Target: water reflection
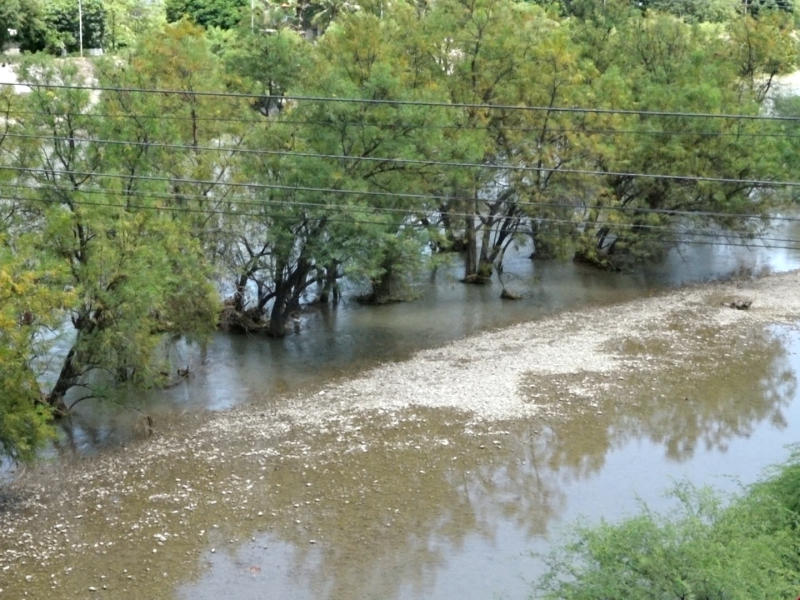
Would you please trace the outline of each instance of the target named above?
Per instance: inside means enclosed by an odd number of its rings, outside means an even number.
[[[724,331],[708,329],[687,352],[693,359],[690,369],[676,359],[655,382],[650,377],[596,380],[605,393],[588,404],[578,396],[562,396],[571,411],[556,417],[472,428],[464,415],[453,411],[410,409],[399,413],[355,414],[311,430],[282,425],[275,412],[259,409],[235,412],[220,430],[214,420],[175,439],[156,437],[147,444],[95,459],[104,461],[103,469],[83,468],[84,461],[55,470],[53,489],[38,500],[43,507],[23,528],[32,536],[7,536],[0,540],[0,551],[31,543],[53,544],[64,549],[18,569],[21,576],[3,584],[9,596],[47,598],[84,597],[88,588],[106,586],[113,597],[140,598],[375,598],[488,598],[500,592],[516,599],[527,596],[526,578],[535,576],[537,565],[527,551],[544,543],[554,524],[582,512],[592,517],[613,516],[637,493],[647,501],[657,500],[672,476],[705,483],[713,473],[735,472],[750,481],[765,464],[781,459],[782,444],[800,435],[800,405],[796,397],[797,356],[786,351],[800,348],[799,336],[781,330],[742,340],[740,350],[717,362],[713,357],[729,344]],[[653,341],[620,340],[616,350],[635,358],[663,351]]]
[[[519,573],[535,573],[536,566],[524,554],[564,514],[566,506],[582,496],[580,488],[605,479],[605,494],[612,496],[621,479],[608,478],[606,460],[616,453],[626,454],[663,485],[636,490],[647,501],[664,491],[676,464],[690,474],[704,471],[703,464],[709,455],[724,455],[733,446],[759,431],[790,439],[800,433],[796,383],[797,361],[786,353],[784,334],[756,336],[741,347],[747,349],[717,363],[711,356],[728,341],[709,332],[703,342],[709,353],[696,355],[691,369],[670,368],[657,381],[628,379],[630,397],[621,398],[612,391],[590,413],[580,408],[548,423],[506,424],[502,430],[484,433],[477,439],[461,437],[457,416],[449,426],[437,412],[415,412],[422,421],[398,429],[366,419],[358,438],[371,449],[338,456],[306,470],[291,470],[281,479],[280,506],[314,497],[309,510],[301,510],[299,520],[276,524],[273,531],[233,550],[238,559],[212,559],[203,578],[179,589],[180,598],[210,598],[248,562],[258,566],[267,581],[278,580],[281,593],[299,598],[447,598],[461,584],[460,598],[486,598],[501,590],[484,587],[484,573],[490,569],[513,597],[524,597],[527,588]],[[256,597],[263,591],[255,582],[242,584],[243,598]],[[490,555],[502,554],[503,564],[480,564]],[[761,466],[781,457],[766,450]],[[272,549],[291,548],[278,563]],[[638,352],[653,352],[646,344]],[[265,575],[263,565],[273,565]],[[642,440],[650,442],[642,452]]]
[[[704,327],[699,330],[686,330],[676,325],[680,348],[662,338],[622,340],[609,349],[626,358],[658,363],[654,370],[641,371],[632,366],[624,376],[592,373],[552,379],[545,388],[537,385],[535,401],[570,406],[569,412],[549,420],[549,427],[542,432],[548,439],[548,467],[582,479],[603,468],[606,456],[612,451],[643,439],[662,449],[667,460],[681,462],[694,458],[699,450],[724,453],[733,440],[751,437],[756,428],[768,426],[778,431],[789,427],[785,411],[797,396],[798,368],[795,357],[787,352],[786,345],[796,339],[796,335],[780,329],[750,333],[744,338],[732,336],[722,327]],[[522,386],[526,390],[530,386],[523,380]],[[594,390],[589,398],[585,390]]]
[[[544,445],[533,433],[520,430],[465,436],[463,416],[416,410],[397,419],[375,415],[356,422],[358,444],[352,452],[352,440],[343,444],[334,436],[313,441],[325,447],[329,458],[300,465],[284,460],[273,476],[280,485],[270,490],[267,505],[279,515],[266,520],[269,532],[231,550],[227,558],[206,557],[212,567],[207,576],[178,592],[181,598],[210,598],[219,592],[221,581],[230,581],[249,572],[250,565],[260,568],[261,583],[242,577],[242,588],[236,587],[238,598],[259,597],[270,590],[274,597],[347,599],[352,598],[430,598],[440,573],[448,568],[448,563],[471,546],[498,548],[504,543],[498,527],[510,521],[524,530],[526,536],[542,535],[564,501],[549,473],[537,466]],[[275,565],[274,546],[286,549],[279,565]],[[285,588],[276,592],[276,578]],[[265,573],[265,564],[274,569]]]

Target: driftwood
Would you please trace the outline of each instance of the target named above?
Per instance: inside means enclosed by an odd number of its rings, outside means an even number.
[[[188,365],[184,368],[178,368],[176,372],[177,374],[177,379],[168,382],[164,384],[162,389],[170,389],[175,387],[182,383],[186,379],[191,375],[190,365]],[[168,378],[169,374],[166,372],[160,372],[164,377]]]
[[[753,300],[752,299],[748,300],[735,300],[728,302],[723,302],[722,305],[733,309],[740,310],[747,310],[751,307]]]
[[[264,320],[261,314],[258,314],[251,310],[242,312],[236,310],[232,301],[228,300],[224,303],[223,308],[218,318],[218,327],[220,330],[232,333],[252,333],[269,332],[269,322]]]
[[[510,291],[505,288],[504,287],[500,295],[501,299],[512,300],[520,300],[522,297],[522,295]]]

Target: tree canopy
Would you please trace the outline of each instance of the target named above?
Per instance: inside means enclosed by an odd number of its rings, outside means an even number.
[[[205,27],[214,27],[229,29],[236,27],[243,17],[243,9],[250,6],[247,0],[165,0],[166,17],[168,22],[176,22],[184,18],[190,19],[193,23]]]

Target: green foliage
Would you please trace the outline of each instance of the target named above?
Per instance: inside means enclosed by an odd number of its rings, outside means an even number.
[[[641,514],[617,524],[602,523],[595,527],[576,526],[568,544],[548,557],[549,570],[538,586],[544,597],[561,600],[599,600],[608,598],[653,599],[669,599],[694,598],[698,600],[794,598],[800,588],[800,559],[796,529],[799,517],[796,493],[800,484],[800,470],[796,454],[791,461],[766,481],[750,488],[744,496],[734,499],[727,506],[720,497],[707,489],[697,489],[684,485],[674,489],[673,496],[680,502],[679,509],[662,517],[643,508]]]
[[[757,20],[747,17],[731,22],[725,35],[711,28],[689,25],[672,15],[649,13],[644,17],[617,22],[614,34],[600,37],[593,27],[583,26],[581,33],[600,73],[593,85],[595,102],[608,107],[677,112],[757,114],[776,74],[790,70],[796,59],[794,44],[782,19],[776,15]],[[775,124],[717,119],[685,119],[677,117],[643,117],[618,115],[606,123],[625,132],[611,137],[590,135],[595,150],[596,169],[629,173],[681,173],[712,178],[781,179],[787,176],[779,159],[780,127]],[[602,266],[619,268],[638,260],[658,257],[664,248],[665,230],[679,229],[675,220],[644,211],[671,209],[691,212],[711,211],[719,213],[767,213],[773,204],[783,200],[779,194],[761,186],[615,176],[607,178],[605,191],[587,202],[588,220],[597,223],[580,231],[576,244],[579,257]],[[714,225],[740,230],[743,235],[753,234],[742,222],[722,216]],[[678,224],[684,228],[691,220]]]
[[[136,44],[145,34],[162,26],[164,22],[164,10],[163,3],[159,0],[104,0],[106,20],[105,29],[105,34],[106,47],[115,52],[121,48],[133,48]]]
[[[11,38],[8,31],[10,29],[15,29],[19,30],[22,26],[25,15],[23,10],[23,6],[21,0],[6,0],[0,7],[0,51]]]
[[[78,3],[72,0],[23,0],[24,13],[19,34],[20,47],[23,51],[36,52],[45,50],[52,53],[56,53],[62,50],[73,52],[79,50],[79,10]],[[82,0],[83,48],[104,48],[106,32],[106,10],[103,0]]]
[[[52,326],[63,313],[63,307],[71,298],[71,294],[41,284],[43,280],[55,283],[62,279],[58,264],[45,264],[23,240],[17,240],[16,247],[11,247],[7,236],[0,235],[0,379],[2,386],[0,397],[0,453],[20,461],[32,461],[36,453],[53,434],[50,424],[51,416],[48,408],[43,402],[33,365],[35,358],[47,350],[47,345],[35,334],[43,327]]]
[[[193,23],[203,27],[216,27],[224,29],[230,29],[236,27],[242,19],[245,7],[249,9],[248,0],[165,0],[166,17],[168,22],[176,22],[188,17]]]
[[[740,16],[743,8],[742,0],[647,0],[638,4],[649,11],[655,11],[673,14],[690,22],[726,22]]]
[[[106,122],[85,116],[90,100],[86,90],[40,88],[38,84],[84,85],[74,64],[31,57],[19,65],[19,78],[35,88],[25,99],[25,109],[34,115],[19,114],[12,128],[26,136],[13,151],[16,162],[34,170],[18,176],[14,183],[28,187],[20,206],[28,218],[14,230],[14,255],[29,264],[32,256],[61,265],[60,276],[37,277],[36,288],[45,297],[64,289],[72,290],[65,308],[74,329],[74,342],[43,399],[60,412],[87,397],[103,397],[121,385],[145,388],[163,381],[163,358],[159,353],[165,334],[202,335],[212,330],[218,306],[197,238],[192,236],[192,224],[163,209],[156,199],[167,186],[133,178],[153,172],[162,156],[157,152],[150,154],[124,146],[106,151],[90,140],[107,135],[121,139],[140,139],[143,134],[155,135],[156,130],[143,131],[140,123],[111,117],[120,106],[109,99]],[[53,308],[42,310],[49,320],[38,321],[30,330],[32,337],[55,318]],[[35,255],[22,251],[21,239],[28,240],[25,247],[35,249]],[[103,174],[97,177],[78,176],[75,172]],[[150,121],[146,127],[158,127],[157,121]]]
[[[635,3],[642,9],[669,13],[693,22],[726,22],[746,14],[753,17],[776,11],[793,12],[795,7],[795,0],[639,0]]]

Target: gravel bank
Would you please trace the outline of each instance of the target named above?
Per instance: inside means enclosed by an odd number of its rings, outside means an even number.
[[[479,335],[438,348],[417,353],[412,359],[401,363],[384,365],[359,377],[319,392],[325,398],[301,399],[290,413],[298,422],[332,417],[344,410],[397,410],[410,406],[454,409],[470,413],[473,421],[488,422],[534,417],[542,411],[542,403],[532,403],[530,391],[538,380],[542,387],[551,387],[549,380],[582,373],[628,373],[631,369],[658,370],[652,356],[631,356],[629,352],[614,350],[626,341],[635,342],[657,337],[674,342],[671,354],[681,354],[686,359],[708,340],[691,332],[697,329],[715,328],[731,342],[750,327],[773,323],[793,324],[800,316],[800,271],[760,279],[694,286],[615,306],[570,312],[549,318]],[[737,299],[752,301],[750,310],[733,310],[726,304]],[[312,411],[306,411],[309,400],[316,408]]]

